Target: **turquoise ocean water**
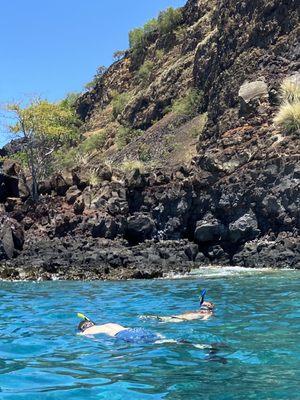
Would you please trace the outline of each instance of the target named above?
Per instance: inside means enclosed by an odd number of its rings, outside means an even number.
[[[236,269],[203,269],[186,279],[116,282],[98,282],[0,283],[0,400],[119,399],[214,399],[218,400],[247,399],[300,399],[300,343],[299,338],[300,274],[296,271],[260,271]],[[77,311],[85,312],[99,323],[114,322],[133,327],[143,326],[163,335],[169,342],[157,344],[136,345],[120,343],[111,338],[99,337],[95,340],[76,335]],[[197,308],[199,290],[205,287],[208,291],[208,298],[217,304],[215,316],[211,320],[183,323],[163,323],[143,317],[150,314],[169,315]],[[188,344],[172,343],[172,339],[185,339],[195,344],[213,344],[214,350],[197,348]]]

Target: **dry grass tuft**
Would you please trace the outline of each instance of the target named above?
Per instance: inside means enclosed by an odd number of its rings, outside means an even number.
[[[282,128],[286,133],[290,134],[294,133],[300,129],[300,81],[297,75],[287,78],[282,82],[280,90],[281,91],[282,103],[279,108],[278,112],[274,119],[275,124]]]
[[[127,172],[134,171],[132,170],[139,169],[141,173],[142,172],[144,171],[145,167],[143,162],[136,160],[126,160],[120,165],[120,169]]]
[[[293,103],[294,102],[300,102],[300,84],[299,80],[295,77],[290,77],[285,79],[282,83],[280,88],[281,96],[283,100],[283,102]]]
[[[282,104],[274,120],[275,124],[283,128],[286,132],[287,133],[291,133],[295,132],[300,129],[300,101],[296,101],[298,102],[289,103],[287,102]]]

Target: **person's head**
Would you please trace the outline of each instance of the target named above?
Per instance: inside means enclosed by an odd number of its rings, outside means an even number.
[[[78,326],[78,330],[82,332],[83,332],[87,329],[90,328],[95,325],[92,321],[84,320],[85,321],[81,321]]]
[[[213,310],[215,306],[214,303],[213,303],[209,301],[205,301],[201,304],[201,308],[207,309],[209,310]]]

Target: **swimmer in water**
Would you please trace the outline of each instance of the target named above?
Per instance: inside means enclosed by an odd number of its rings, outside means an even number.
[[[205,320],[209,319],[213,314],[214,305],[212,302],[204,300],[206,293],[206,289],[205,289],[201,291],[200,302],[200,307],[198,310],[194,311],[189,311],[182,314],[164,317],[157,316],[153,317],[155,318],[162,322],[180,322],[196,320],[198,319]]]
[[[77,316],[82,319],[78,326],[79,334],[92,338],[96,335],[100,334],[104,334],[108,336],[113,337],[123,342],[139,344],[143,343],[168,344],[173,344],[189,346],[202,350],[208,350],[209,352],[204,361],[211,361],[223,363],[227,363],[226,359],[217,355],[218,347],[225,347],[226,345],[217,343],[210,345],[193,343],[185,339],[177,340],[164,338],[157,334],[143,328],[127,328],[118,324],[110,323],[99,325],[96,324],[84,314],[78,313]]]
[[[128,328],[114,323],[110,323],[99,325],[95,324],[93,321],[83,314],[79,313],[76,315],[84,321],[79,322],[78,329],[81,335],[88,336],[92,336],[100,334],[104,334],[111,337],[130,343],[153,343],[161,339],[161,337],[155,333],[150,331],[143,328]]]

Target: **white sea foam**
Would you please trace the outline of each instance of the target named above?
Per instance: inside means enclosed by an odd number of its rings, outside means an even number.
[[[250,275],[271,273],[282,272],[283,270],[276,269],[270,268],[249,268],[234,266],[209,266],[205,267],[201,267],[193,270],[189,273],[183,274],[177,274],[171,273],[164,276],[164,279],[189,279],[197,277],[208,277],[212,278],[217,277],[237,276],[242,275]]]

